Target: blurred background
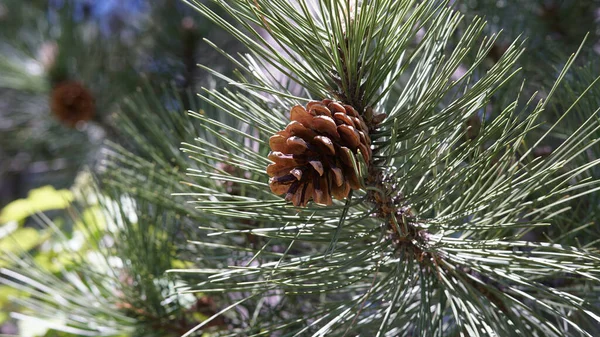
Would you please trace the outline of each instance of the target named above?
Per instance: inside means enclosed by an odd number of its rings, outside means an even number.
[[[169,83],[182,91],[214,86],[213,81],[197,67],[197,63],[208,64],[224,72],[228,66],[216,51],[202,42],[203,38],[226,42],[220,45],[230,52],[236,53],[237,44],[225,35],[198,19],[189,6],[178,0],[136,1],[68,1],[21,1],[1,0],[0,5],[0,112],[0,128],[2,136],[0,146],[0,204],[4,206],[12,200],[25,197],[30,189],[50,184],[57,188],[69,187],[83,165],[92,165],[98,158],[98,149],[106,138],[121,141],[116,133],[113,118],[121,101],[141,86]]]
[[[87,193],[77,216],[70,206],[75,190],[80,192],[87,186],[96,186],[95,175],[100,171],[106,156],[105,145],[111,142],[142,156],[146,153],[138,138],[140,130],[133,127],[169,114],[180,117],[198,101],[193,98],[202,87],[213,88],[218,81],[196,66],[199,62],[227,75],[233,66],[220,53],[203,42],[205,38],[219,42],[224,51],[234,54],[242,49],[237,42],[196,15],[191,7],[178,0],[0,0],[0,210],[0,267],[18,271],[26,263],[35,264],[43,273],[40,282],[50,287],[53,276],[73,271],[85,277],[90,263],[96,264],[91,272],[107,274],[115,258],[107,255],[131,254],[129,273],[138,275],[162,273],[172,266],[169,253],[144,265],[161,268],[139,270],[136,263],[148,253],[148,247],[141,247],[145,252],[133,251],[136,244],[153,239],[118,236],[128,245],[105,244],[102,251],[93,242],[89,228],[98,226],[99,238],[117,240],[103,231],[112,223],[141,223],[135,216],[136,212],[149,216],[161,213],[154,207],[135,211],[123,220],[119,211],[107,214],[97,210],[111,209],[112,201],[88,200],[100,193]],[[99,311],[87,313],[94,324],[81,323],[84,309],[73,309],[57,301],[54,309],[46,307],[40,302],[25,303],[32,293],[23,289],[24,280],[4,270],[0,283],[0,335],[40,336],[77,335],[121,335],[133,325],[138,335],[181,335],[191,327],[180,316],[172,327],[159,318],[177,316],[172,304],[159,303],[173,282],[143,287],[140,281],[128,283],[137,298],[144,299],[144,310],[132,307],[131,301],[116,300],[111,303],[125,314],[104,325]],[[155,132],[149,138],[177,151],[179,140]],[[57,321],[61,309],[77,312],[79,323]],[[121,300],[128,291],[111,285],[102,296]],[[107,282],[103,278],[84,292],[82,296],[94,296],[91,289]],[[33,211],[44,211],[49,218],[47,222],[31,215]],[[188,315],[192,321],[201,321],[203,309]],[[156,251],[171,250],[153,237]],[[34,317],[18,315],[27,306]],[[71,289],[63,283],[58,287],[70,296]],[[47,317],[52,323],[42,325],[37,319]],[[85,308],[87,297],[74,300]],[[153,217],[147,223],[158,233]],[[85,262],[76,260],[75,255],[85,255]],[[115,277],[122,283],[126,271]],[[156,283],[155,277],[147,277],[146,281]],[[102,196],[110,194],[104,185]],[[145,321],[147,329],[136,325]],[[118,204],[124,204],[116,191]],[[162,332],[155,324],[166,326]],[[199,298],[198,303],[211,304]],[[127,316],[136,317],[134,321],[127,320]],[[59,247],[66,242],[68,249]]]
[[[72,186],[84,184],[95,174],[104,173],[111,167],[104,165],[106,144],[115,144],[152,161],[153,156],[142,145],[152,141],[136,139],[144,129],[132,127],[157,117],[152,114],[181,114],[186,110],[199,110],[193,94],[203,89],[222,86],[225,82],[196,65],[201,63],[225,75],[234,74],[236,65],[203,40],[216,41],[222,50],[233,55],[244,50],[239,43],[198,15],[181,0],[0,0],[0,210],[0,251],[28,255],[39,263],[45,262],[56,275],[62,270],[55,250],[47,248],[49,238],[28,210],[46,211],[55,223],[65,222],[62,211],[67,207],[61,200],[74,199]],[[514,38],[525,37],[526,51],[521,59],[522,77],[527,78],[525,90],[531,93],[551,86],[568,56],[577,50],[588,33],[576,66],[582,71],[572,73],[573,83],[581,76],[598,76],[600,69],[598,58],[600,51],[600,0],[456,0],[450,4],[466,15],[466,22],[478,15],[488,19],[487,34],[502,32],[481,71],[494,65]],[[48,327],[35,329],[35,322],[11,313],[20,305],[11,300],[19,290],[7,283],[0,285],[0,335],[43,336],[63,336]],[[166,146],[176,149],[182,137],[172,137],[153,132],[153,140],[173,143]],[[558,104],[548,111],[548,121],[556,119],[562,107]],[[543,155],[552,151],[552,144],[544,144],[536,153]],[[145,93],[146,98],[131,106],[132,97]],[[63,329],[65,335],[85,335],[83,331]],[[171,330],[175,335],[189,326],[184,324]],[[140,317],[139,309],[136,314],[123,310],[125,317]],[[208,308],[207,299],[195,299],[196,306],[202,302]],[[589,105],[599,106],[600,94]],[[570,89],[574,94],[583,90],[573,85]],[[14,240],[15,236],[21,238],[17,246]]]

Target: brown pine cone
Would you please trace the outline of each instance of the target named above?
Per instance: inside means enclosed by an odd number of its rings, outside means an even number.
[[[79,121],[87,121],[93,118],[95,111],[95,100],[91,93],[81,83],[73,81],[67,81],[59,84],[54,88],[51,94],[51,108],[53,113],[60,121],[73,128]]]
[[[344,105],[329,99],[309,102],[305,108],[299,105],[295,106],[291,109],[291,121],[284,130],[271,137],[269,142],[271,151],[268,158],[275,162],[266,168],[270,177],[269,184],[272,192],[278,195],[286,194],[285,199],[292,202],[296,206],[305,206],[312,198],[317,204],[332,205],[332,196],[339,200],[346,198],[351,189],[360,189],[360,183],[353,166],[351,156],[358,153],[359,148],[368,164],[372,155],[370,138],[367,126],[356,110],[351,105]]]

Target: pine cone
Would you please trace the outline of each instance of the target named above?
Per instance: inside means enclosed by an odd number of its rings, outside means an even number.
[[[94,117],[95,111],[95,105],[94,98],[90,92],[81,84],[79,82],[71,81],[67,81],[57,85],[53,90],[51,96],[51,109],[55,116],[66,125],[73,127],[80,121],[87,121]]]
[[[271,151],[268,158],[275,162],[267,167],[267,172],[271,178],[269,182],[271,191],[278,195],[286,194],[285,199],[292,202],[296,206],[305,206],[312,198],[317,204],[332,205],[332,196],[339,200],[346,198],[351,189],[360,189],[360,184],[352,163],[351,156],[357,153],[359,149],[368,164],[372,155],[370,138],[367,126],[362,118],[352,106],[326,99],[326,100],[309,102],[305,108],[299,105],[295,106],[291,109],[291,121],[284,130],[271,137],[269,142]]]

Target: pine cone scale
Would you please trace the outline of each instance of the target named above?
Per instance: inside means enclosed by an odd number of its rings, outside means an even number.
[[[308,147],[307,148],[307,144],[302,138],[295,136],[290,136],[286,141],[285,147],[284,148],[287,153],[296,154],[301,154],[305,153]]]
[[[311,129],[314,131],[331,136],[335,140],[339,140],[340,136],[337,130],[337,125],[331,117],[325,116],[317,116],[312,119]]]
[[[344,113],[340,112],[336,112],[334,115],[334,119],[335,119],[337,123],[335,124],[340,125],[344,125],[344,124],[348,126],[355,127],[355,125],[353,121],[349,117],[349,116]]]
[[[300,168],[296,168],[291,171],[291,174],[295,176],[298,181],[302,180],[302,177],[304,173],[304,170]]]
[[[287,134],[287,136],[284,132],[282,135],[289,137],[290,135],[297,136],[306,140],[310,140],[318,135],[312,130],[306,127],[300,123],[296,121],[291,121],[286,127],[285,131]]]
[[[334,144],[331,139],[325,136],[316,136],[314,139],[314,143],[321,151],[322,152],[331,155],[335,155],[335,149],[333,144]]]
[[[271,180],[269,184],[270,188],[272,192],[273,193],[277,195],[281,195],[288,192],[290,186],[287,184],[285,184],[274,182]]]
[[[309,163],[317,173],[321,176],[324,174],[324,169],[323,165],[320,161],[312,160],[314,161],[310,161]]]
[[[359,135],[357,131],[351,126],[347,125],[340,125],[338,128],[344,142],[349,145],[351,149],[355,150],[358,146],[361,140]]]
[[[314,116],[305,110],[302,106],[298,105],[294,107],[293,107],[291,111],[291,120],[295,121],[300,122],[303,126],[308,127],[311,125],[312,120]]]
[[[269,145],[272,151],[276,151],[280,152],[284,150],[287,139],[285,136],[277,134],[278,135],[271,136],[269,140]]]
[[[331,118],[332,116],[331,111],[327,108],[325,106],[319,105],[315,105],[309,112],[318,116],[320,115],[323,116]]]
[[[332,167],[331,170],[335,179],[335,186],[339,187],[340,186],[344,183],[343,173],[341,169],[336,167]]]
[[[336,102],[332,102],[327,105],[330,110],[336,113],[341,113],[345,114],[346,112],[346,110],[343,105],[340,104]]]

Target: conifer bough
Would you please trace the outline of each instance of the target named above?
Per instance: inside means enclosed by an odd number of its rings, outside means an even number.
[[[561,223],[557,215],[567,211],[566,202],[598,190],[599,180],[579,178],[600,162],[596,157],[577,167],[573,162],[598,142],[592,136],[600,127],[600,120],[588,118],[545,158],[532,158],[532,151],[556,126],[526,147],[558,86],[552,87],[545,98],[522,98],[519,86],[514,84],[517,60],[522,52],[518,42],[511,44],[491,68],[479,71],[497,37],[482,38],[485,24],[480,18],[462,27],[462,16],[444,1],[390,0],[354,1],[212,0],[237,23],[231,24],[203,1],[189,0],[204,16],[226,29],[250,49],[240,60],[226,54],[240,70],[237,80],[210,69],[211,73],[232,83],[235,89],[209,90],[201,97],[235,120],[229,124],[196,114],[208,136],[197,138],[199,145],[185,144],[199,166],[189,171],[199,192],[191,193],[200,219],[211,219],[200,228],[216,241],[209,243],[229,252],[194,270],[182,270],[208,278],[183,290],[230,296],[225,310],[238,318],[239,335],[258,336],[578,336],[598,336],[600,321],[597,305],[600,256],[593,247],[581,247],[554,237],[547,242],[526,241],[523,235],[549,223]],[[251,178],[240,178],[226,172],[213,173],[215,160],[245,170]],[[571,278],[579,287],[547,286],[545,278]],[[221,180],[239,184],[240,195],[217,189]],[[295,210],[267,191],[266,179],[272,192],[303,208]],[[575,59],[571,56],[557,80],[562,80]],[[258,238],[256,247],[242,240],[248,233]],[[285,299],[271,306],[273,294],[280,294]],[[562,115],[570,114],[587,90]],[[352,197],[344,206],[332,201]],[[373,108],[387,115],[373,117]],[[312,207],[311,201],[331,207]],[[187,337],[208,323],[201,323]]]

